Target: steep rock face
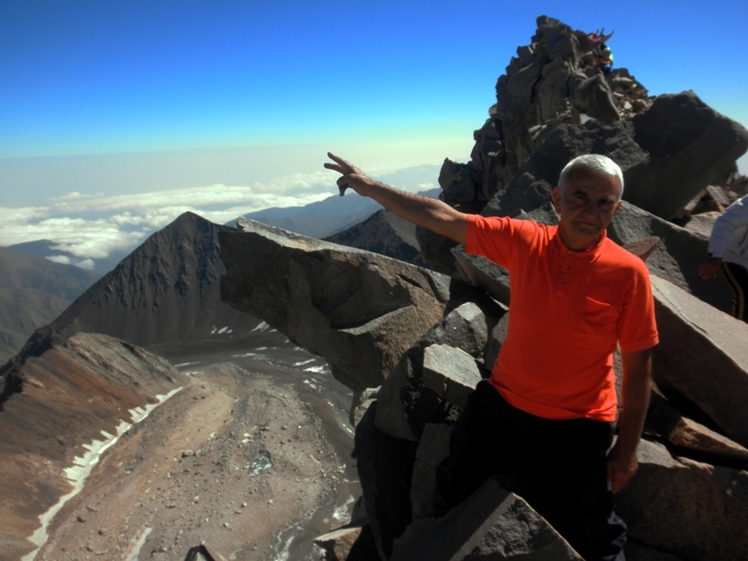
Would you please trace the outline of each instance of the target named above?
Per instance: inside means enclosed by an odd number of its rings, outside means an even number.
[[[449,281],[446,277],[402,262],[359,250],[352,250],[240,218],[240,232],[220,234],[222,256],[228,274],[220,280],[222,300],[239,310],[257,315],[310,351],[326,357],[336,378],[356,391],[380,385],[403,352],[425,331],[442,316],[449,294]]]
[[[220,301],[219,279],[225,270],[220,258],[218,243],[218,232],[232,229],[216,225],[192,213],[185,213],[168,226],[154,234],[111,271],[92,286],[54,321],[44,328],[27,343],[27,351],[36,348],[50,336],[59,341],[77,332],[93,332],[107,334],[140,346],[150,347],[177,342],[201,341],[210,338],[218,328],[237,336],[245,334],[258,324],[258,320],[235,311]]]
[[[158,396],[165,396],[183,384],[183,376],[164,360],[130,344],[102,335],[81,333],[71,337],[63,344],[52,343],[40,356],[20,356],[13,369],[7,374],[9,386],[23,387],[23,391],[10,394],[2,404],[0,415],[0,470],[3,474],[3,500],[0,504],[0,540],[3,558],[18,558],[32,548],[28,539],[40,525],[39,517],[55,505],[62,496],[72,491],[77,472],[75,458],[84,456],[88,451],[85,447],[118,435],[118,429],[132,423],[137,410],[158,403]]]

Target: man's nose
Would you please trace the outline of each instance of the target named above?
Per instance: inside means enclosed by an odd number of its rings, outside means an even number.
[[[582,207],[585,212],[591,215],[595,216],[601,213],[600,207],[597,201],[591,200],[587,200],[589,201],[585,201]]]

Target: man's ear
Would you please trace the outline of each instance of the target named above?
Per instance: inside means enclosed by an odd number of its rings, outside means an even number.
[[[552,191],[553,201],[554,207],[556,211],[556,213],[560,215],[560,207],[561,195],[560,191],[557,187],[553,187]]]
[[[623,202],[623,200],[619,200],[619,201],[616,205],[613,212],[613,215],[615,215],[621,207]]]

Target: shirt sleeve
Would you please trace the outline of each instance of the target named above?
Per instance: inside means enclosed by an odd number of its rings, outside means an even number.
[[[748,229],[748,194],[732,203],[717,219],[714,224],[709,243],[708,250],[711,255],[722,258],[735,251],[731,246],[735,244],[736,232]]]
[[[659,343],[655,312],[655,307],[648,270],[642,260],[641,265],[637,264],[628,297],[624,303],[619,322],[619,343],[622,352],[634,352],[651,348]]]
[[[511,266],[512,257],[520,238],[532,237],[532,233],[537,227],[535,223],[529,220],[516,220],[506,217],[484,217],[480,215],[468,215],[465,249],[467,253],[482,256],[507,269]]]

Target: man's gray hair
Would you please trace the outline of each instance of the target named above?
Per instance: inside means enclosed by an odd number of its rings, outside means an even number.
[[[624,182],[623,173],[620,167],[610,158],[606,156],[598,154],[585,154],[577,157],[571,160],[563,169],[559,178],[558,187],[562,195],[564,194],[566,179],[569,173],[580,168],[593,172],[597,172],[618,178],[620,187],[617,201],[621,200],[624,188]]]

